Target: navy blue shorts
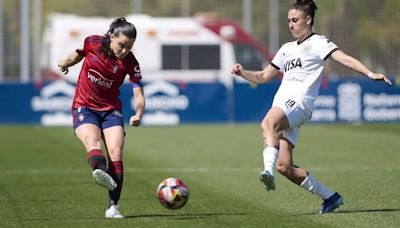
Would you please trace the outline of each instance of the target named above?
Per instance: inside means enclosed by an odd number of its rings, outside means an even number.
[[[124,126],[122,113],[121,112],[117,110],[103,111],[98,111],[91,109],[83,107],[78,107],[80,108],[75,109],[72,111],[73,119],[73,124],[74,130],[83,124],[89,123],[97,126],[101,129],[104,129],[115,126]]]

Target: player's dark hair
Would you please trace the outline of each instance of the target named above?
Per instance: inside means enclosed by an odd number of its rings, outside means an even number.
[[[307,15],[311,16],[312,20],[311,23],[312,26],[314,23],[315,12],[317,9],[317,7],[314,1],[312,0],[296,0],[296,1],[292,6],[290,9],[297,9],[302,11]]]
[[[113,35],[117,37],[121,34],[122,34],[131,39],[136,39],[137,33],[135,26],[131,23],[127,21],[124,17],[121,17],[117,18],[110,24],[109,29],[105,35],[105,36],[102,43],[102,48],[105,53],[112,56],[112,52],[110,48],[110,43],[111,41],[110,36]]]

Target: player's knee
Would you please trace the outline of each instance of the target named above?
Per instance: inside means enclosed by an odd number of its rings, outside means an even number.
[[[277,125],[277,124],[273,122],[270,118],[264,118],[261,123],[261,127],[263,131],[264,132],[268,132],[275,131],[275,129]]]
[[[85,145],[85,147],[90,148],[100,148],[101,146],[101,142],[100,138],[89,137],[85,137],[83,141]]]
[[[108,151],[109,156],[112,161],[121,161],[122,159],[122,147],[112,147],[114,148],[109,148]]]
[[[286,164],[280,163],[279,162],[276,166],[276,170],[280,173],[285,176],[289,176],[291,174],[292,168],[291,166]]]

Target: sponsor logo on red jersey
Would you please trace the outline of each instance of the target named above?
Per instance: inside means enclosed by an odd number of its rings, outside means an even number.
[[[101,87],[106,89],[110,89],[114,81],[115,80],[110,80],[101,75],[100,73],[92,69],[89,69],[88,74],[88,79],[92,82]]]
[[[135,72],[133,76],[135,77],[139,77],[140,78],[141,77],[141,73],[139,65],[138,65],[134,67],[134,72]]]

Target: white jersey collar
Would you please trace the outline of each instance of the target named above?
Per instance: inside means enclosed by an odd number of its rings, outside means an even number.
[[[297,41],[297,45],[299,45],[308,39],[312,36],[316,34],[317,33],[313,32],[301,42],[300,41],[300,40]]]

